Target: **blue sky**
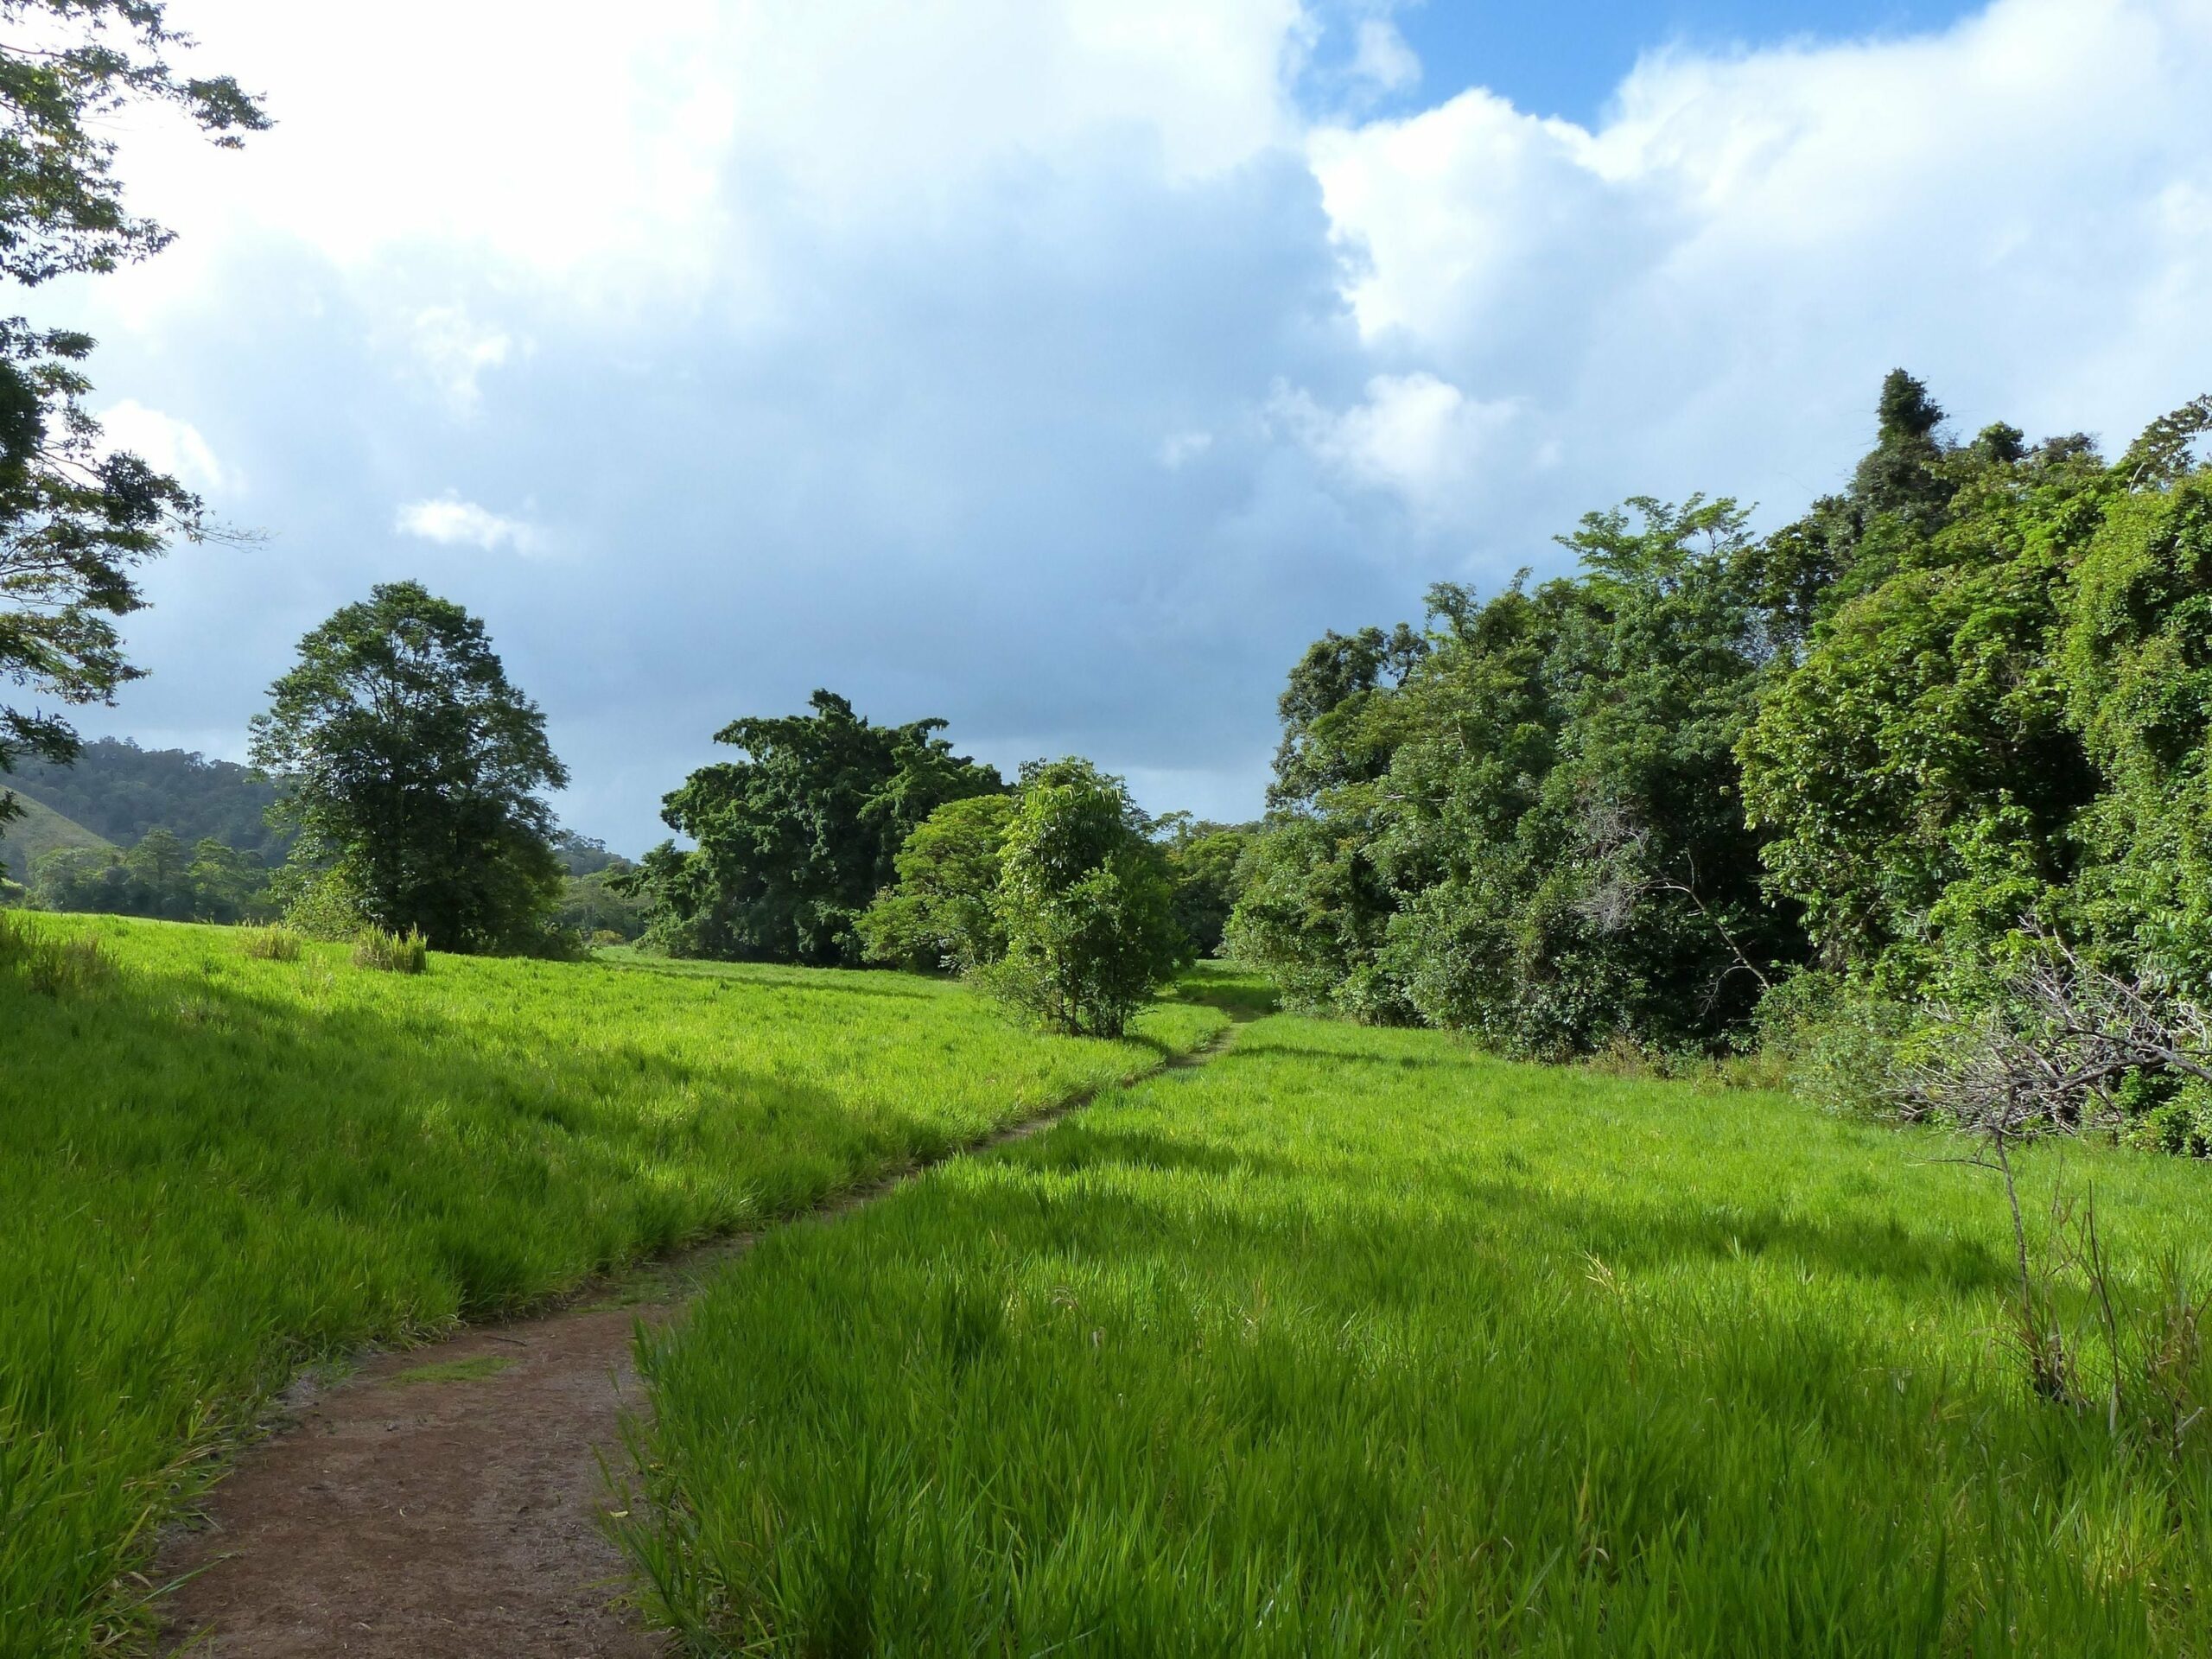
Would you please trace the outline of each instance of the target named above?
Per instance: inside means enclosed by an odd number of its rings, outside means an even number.
[[[1720,55],[1788,42],[1902,38],[1941,29],[1980,8],[1955,0],[1520,0],[1512,3],[1481,3],[1479,0],[1430,0],[1391,12],[1392,22],[1422,68],[1419,82],[1386,105],[1394,113],[1477,86],[1488,86],[1532,115],[1556,116],[1592,126],[1639,58],[1663,49]],[[1338,52],[1354,52],[1357,13],[1330,18]]]
[[[137,200],[181,232],[151,265],[33,295],[31,308],[99,335],[93,404],[116,438],[182,472],[252,543],[180,549],[155,569],[128,638],[151,676],[86,726],[232,756],[302,633],[377,581],[416,576],[481,614],[574,773],[567,820],[632,852],[659,837],[657,805],[734,715],[795,709],[827,685],[885,721],[946,715],[960,744],[1001,766],[1075,751],[1128,774],[1147,805],[1243,817],[1259,810],[1282,673],[1320,631],[1416,616],[1427,586],[1558,569],[1554,533],[1628,494],[1735,493],[1773,524],[1849,474],[1889,367],[1920,372],[1966,431],[1994,419],[2126,439],[2212,382],[2212,14],[2201,0],[1997,0],[1989,6],[1399,6],[1276,0],[671,0],[613,19],[582,0],[471,5],[389,0],[374,27],[296,0],[175,0],[206,61],[265,90],[279,126],[233,156],[149,123],[124,135]]]

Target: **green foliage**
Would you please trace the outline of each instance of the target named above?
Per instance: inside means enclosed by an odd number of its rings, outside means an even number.
[[[133,573],[174,535],[204,532],[200,503],[178,482],[127,452],[106,450],[82,400],[91,388],[80,368],[94,341],[74,329],[35,327],[20,317],[0,320],[0,680],[64,705],[105,702],[138,672],[125,661],[114,621],[143,604]],[[169,238],[162,226],[124,211],[111,131],[126,111],[150,103],[176,106],[223,147],[268,124],[257,105],[230,79],[179,76],[166,57],[189,40],[168,27],[159,0],[0,0],[0,17],[19,38],[0,47],[0,276],[29,287],[58,276],[107,271],[156,253]],[[74,729],[58,715],[0,705],[0,778],[27,756],[66,763],[79,748]],[[0,824],[16,815],[16,798],[0,788]]]
[[[2212,467],[2143,482],[2133,454],[2118,468],[2139,486],[2112,503],[2083,555],[2075,581],[2060,664],[2069,714],[2106,787],[2078,826],[2085,864],[2082,901],[2090,931],[2109,950],[2164,971],[2200,1000],[2212,994]]]
[[[1254,840],[1254,826],[1228,826],[1193,820],[1187,813],[1173,813],[1154,823],[1151,833],[1161,842],[1173,887],[1173,915],[1176,925],[1198,955],[1209,957],[1221,953],[1229,918],[1243,890],[1243,859]]]
[[[1409,1019],[1471,1029],[1516,1052],[1591,1052],[1618,1039],[1661,1047],[1716,1046],[1747,1017],[1764,983],[1800,950],[1793,913],[1761,902],[1756,843],[1736,798],[1733,747],[1754,707],[1770,631],[1749,569],[1751,543],[1735,504],[1694,498],[1678,507],[1641,498],[1618,512],[1590,515],[1567,543],[1580,556],[1584,573],[1529,590],[1519,582],[1486,604],[1448,585],[1432,594],[1430,626],[1394,686],[1367,683],[1316,719],[1305,712],[1323,700],[1299,691],[1272,823],[1249,856],[1228,949],[1277,973],[1294,1003],[1385,1023]]]
[[[278,796],[276,787],[245,766],[185,751],[143,749],[130,741],[104,738],[85,743],[68,764],[28,759],[16,771],[20,798],[41,803],[118,847],[133,844],[156,828],[166,828],[190,843],[210,838],[276,864],[289,849],[290,836],[266,819]]]
[[[302,836],[296,858],[309,869],[332,871],[368,924],[391,931],[421,931],[437,949],[478,951],[529,948],[542,938],[560,893],[562,868],[550,844],[554,825],[540,791],[565,785],[568,775],[548,746],[541,711],[510,683],[480,620],[412,582],[378,585],[367,601],[346,607],[302,640],[299,664],[271,686],[272,708],[252,722],[253,760],[282,780],[287,793],[275,811]],[[295,925],[319,931],[304,915]]]
[[[965,972],[1000,960],[1007,948],[1006,932],[997,908],[1003,851],[1016,810],[1013,798],[997,793],[973,796],[941,805],[911,833],[894,860],[895,880],[859,919],[858,929],[868,959],[925,972]]]
[[[2095,526],[2107,472],[2078,442],[2065,439],[2000,460],[1959,456],[1948,516],[1925,536],[1897,537],[1887,575],[1845,601],[1825,620],[1803,661],[1771,687],[1741,746],[1744,795],[1755,823],[1773,830],[1764,852],[1776,889],[1802,902],[1824,961],[1878,974],[1901,990],[1920,989],[1952,959],[1975,959],[2026,915],[2044,912],[2074,874],[2074,823],[2101,787],[2068,715],[2065,687],[2052,653],[2063,622],[2073,568]]]
[[[950,1165],[835,1226],[776,1234],[644,1344],[643,1482],[622,1535],[658,1617],[701,1652],[1314,1656],[2191,1655],[2212,1650],[2212,1497],[2201,1420],[2176,1458],[2107,1418],[2035,1399],[1993,1332],[2007,1316],[2009,1229],[1980,1175],[1936,1158],[1945,1143],[1813,1111],[1789,1097],[1499,1063],[1443,1034],[1280,1018],[1241,1027],[1227,1053],[1103,1101],[1030,1141]],[[2056,1181],[2094,1182],[2120,1328],[2146,1332],[2139,1399],[2203,1400],[2211,1380],[2187,1311],[2212,1274],[2199,1170],[2080,1147],[2021,1155],[2039,1250]],[[2094,1287],[2068,1274],[2053,1289],[2069,1321],[2100,1319]]]
[[[639,1257],[799,1212],[1201,1043],[1224,1022],[1210,1009],[1161,1005],[1139,1027],[1146,1040],[1109,1045],[1025,1033],[960,986],[899,976],[699,964],[444,958],[422,976],[351,971],[342,946],[308,945],[295,963],[247,958],[232,931],[107,918],[73,926],[121,971],[56,1004],[0,971],[0,1654],[60,1656],[105,1649],[144,1624],[158,1533],[192,1511],[235,1440],[251,1432],[299,1366],[524,1308]],[[52,918],[29,918],[41,935],[69,937]]]
[[[1957,442],[1924,385],[1899,370],[1881,388],[1875,444],[1843,490],[1762,539],[1730,500],[1631,501],[1563,539],[1580,557],[1578,575],[1478,600],[1450,585],[1433,590],[1426,632],[1327,636],[1292,671],[1269,822],[1245,860],[1227,948],[1276,974],[1294,1007],[1466,1030],[1511,1053],[1720,1054],[1790,1032],[1778,1061],[1837,1100],[1860,1103],[1889,1085],[1898,1046],[1999,1018],[2007,973],[2044,934],[2177,995],[2212,996],[2212,470],[2201,455],[2212,397],[2158,421],[2115,466],[2078,434],[2034,442],[2002,423]],[[1836,993],[1817,1020],[1796,1005],[1815,982]]]
[[[378,971],[413,975],[426,972],[428,966],[428,944],[420,930],[410,930],[404,935],[372,927],[359,932],[353,944],[350,958],[355,966]]]
[[[1121,780],[1101,773],[1087,761],[1071,758],[1026,769],[1001,855],[996,912],[1007,942],[1003,957],[977,970],[976,982],[998,998],[1062,1032],[1120,1037],[1131,1017],[1188,957],[1188,942],[1173,922],[1172,884],[1160,851],[1139,829],[1141,819]]]
[[[318,868],[295,859],[272,874],[269,895],[286,925],[308,939],[321,943],[340,943],[350,940],[370,925],[363,899],[349,871],[343,866]]]
[[[701,768],[664,802],[669,826],[697,842],[687,854],[668,842],[651,852],[625,884],[650,900],[653,916],[648,940],[674,956],[854,966],[867,949],[857,923],[880,891],[896,880],[896,857],[912,831],[947,802],[1000,791],[1003,785],[995,770],[952,753],[941,720],[927,719],[897,727],[872,726],[842,696],[817,690],[805,715],[738,719],[716,734],[716,741],[742,750],[745,759]]]
[[[268,897],[269,875],[257,855],[241,852],[209,838],[190,848],[166,828],[156,828],[127,852],[79,847],[61,847],[41,855],[33,865],[27,901],[37,907],[51,911],[224,922],[260,918],[273,910]]]

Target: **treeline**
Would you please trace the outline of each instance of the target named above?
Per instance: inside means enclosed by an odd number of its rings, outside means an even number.
[[[877,727],[836,694],[817,690],[804,715],[739,719],[715,735],[741,758],[700,769],[664,802],[666,822],[695,846],[662,842],[619,885],[648,906],[647,946],[675,955],[850,967],[873,962],[925,972],[969,973],[987,989],[1062,1029],[1115,1033],[1166,974],[1220,944],[1246,831],[1174,815],[1154,819],[1137,807],[1122,781],[1077,758],[1031,764],[1011,786],[995,768],[953,752],[942,719]]]
[[[1875,1039],[1875,1060],[2007,1010],[2024,964],[2054,956],[2181,1006],[2204,997],[2212,971],[2212,809],[2204,741],[2212,716],[2212,474],[2196,446],[2212,423],[2212,399],[2162,418],[2114,461],[2078,433],[2032,442],[2008,424],[1956,441],[1923,385],[1900,370],[1881,389],[1876,442],[1844,490],[1764,537],[1733,500],[1630,501],[1561,538],[1580,559],[1576,575],[1478,598],[1456,585],[1433,589],[1425,626],[1325,636],[1291,672],[1266,831],[1246,856],[1230,948],[1274,973],[1294,1001],[1361,1019],[1460,1027],[1511,1053],[1563,1057],[1624,1045],[1656,1054]],[[2135,1081],[2143,1109],[2187,1116],[2194,1084],[2147,1066]]]

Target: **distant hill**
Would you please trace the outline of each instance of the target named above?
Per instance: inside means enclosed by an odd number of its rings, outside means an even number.
[[[112,849],[112,842],[16,790],[17,803],[24,809],[23,816],[0,826],[0,870],[19,883],[26,880],[33,860],[55,848]]]
[[[270,830],[263,815],[278,791],[244,766],[178,749],[143,749],[129,740],[99,739],[87,743],[77,762],[66,767],[28,760],[0,783],[25,798],[36,801],[96,836],[120,846],[134,846],[149,829],[164,826],[188,843],[211,836],[240,850],[256,851],[271,864],[283,861],[290,838]]]

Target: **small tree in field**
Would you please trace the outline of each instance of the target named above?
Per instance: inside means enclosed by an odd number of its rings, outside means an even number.
[[[480,620],[412,582],[377,586],[368,601],[344,607],[302,641],[299,664],[272,686],[272,708],[252,722],[252,760],[287,785],[287,798],[272,810],[302,834],[296,860],[324,872],[317,888],[342,888],[353,918],[398,935],[418,930],[435,949],[486,950],[530,944],[541,937],[561,891],[562,867],[551,848],[552,815],[538,791],[566,785],[568,775],[548,746],[541,711],[510,683]]]
[[[1159,850],[1137,828],[1140,820],[1122,783],[1073,758],[1035,768],[1025,778],[1002,855],[997,906],[1007,944],[1003,959],[979,971],[977,978],[989,992],[1064,1032],[1115,1037],[1165,979],[1188,960],[1188,943],[1173,918],[1173,887]]]

